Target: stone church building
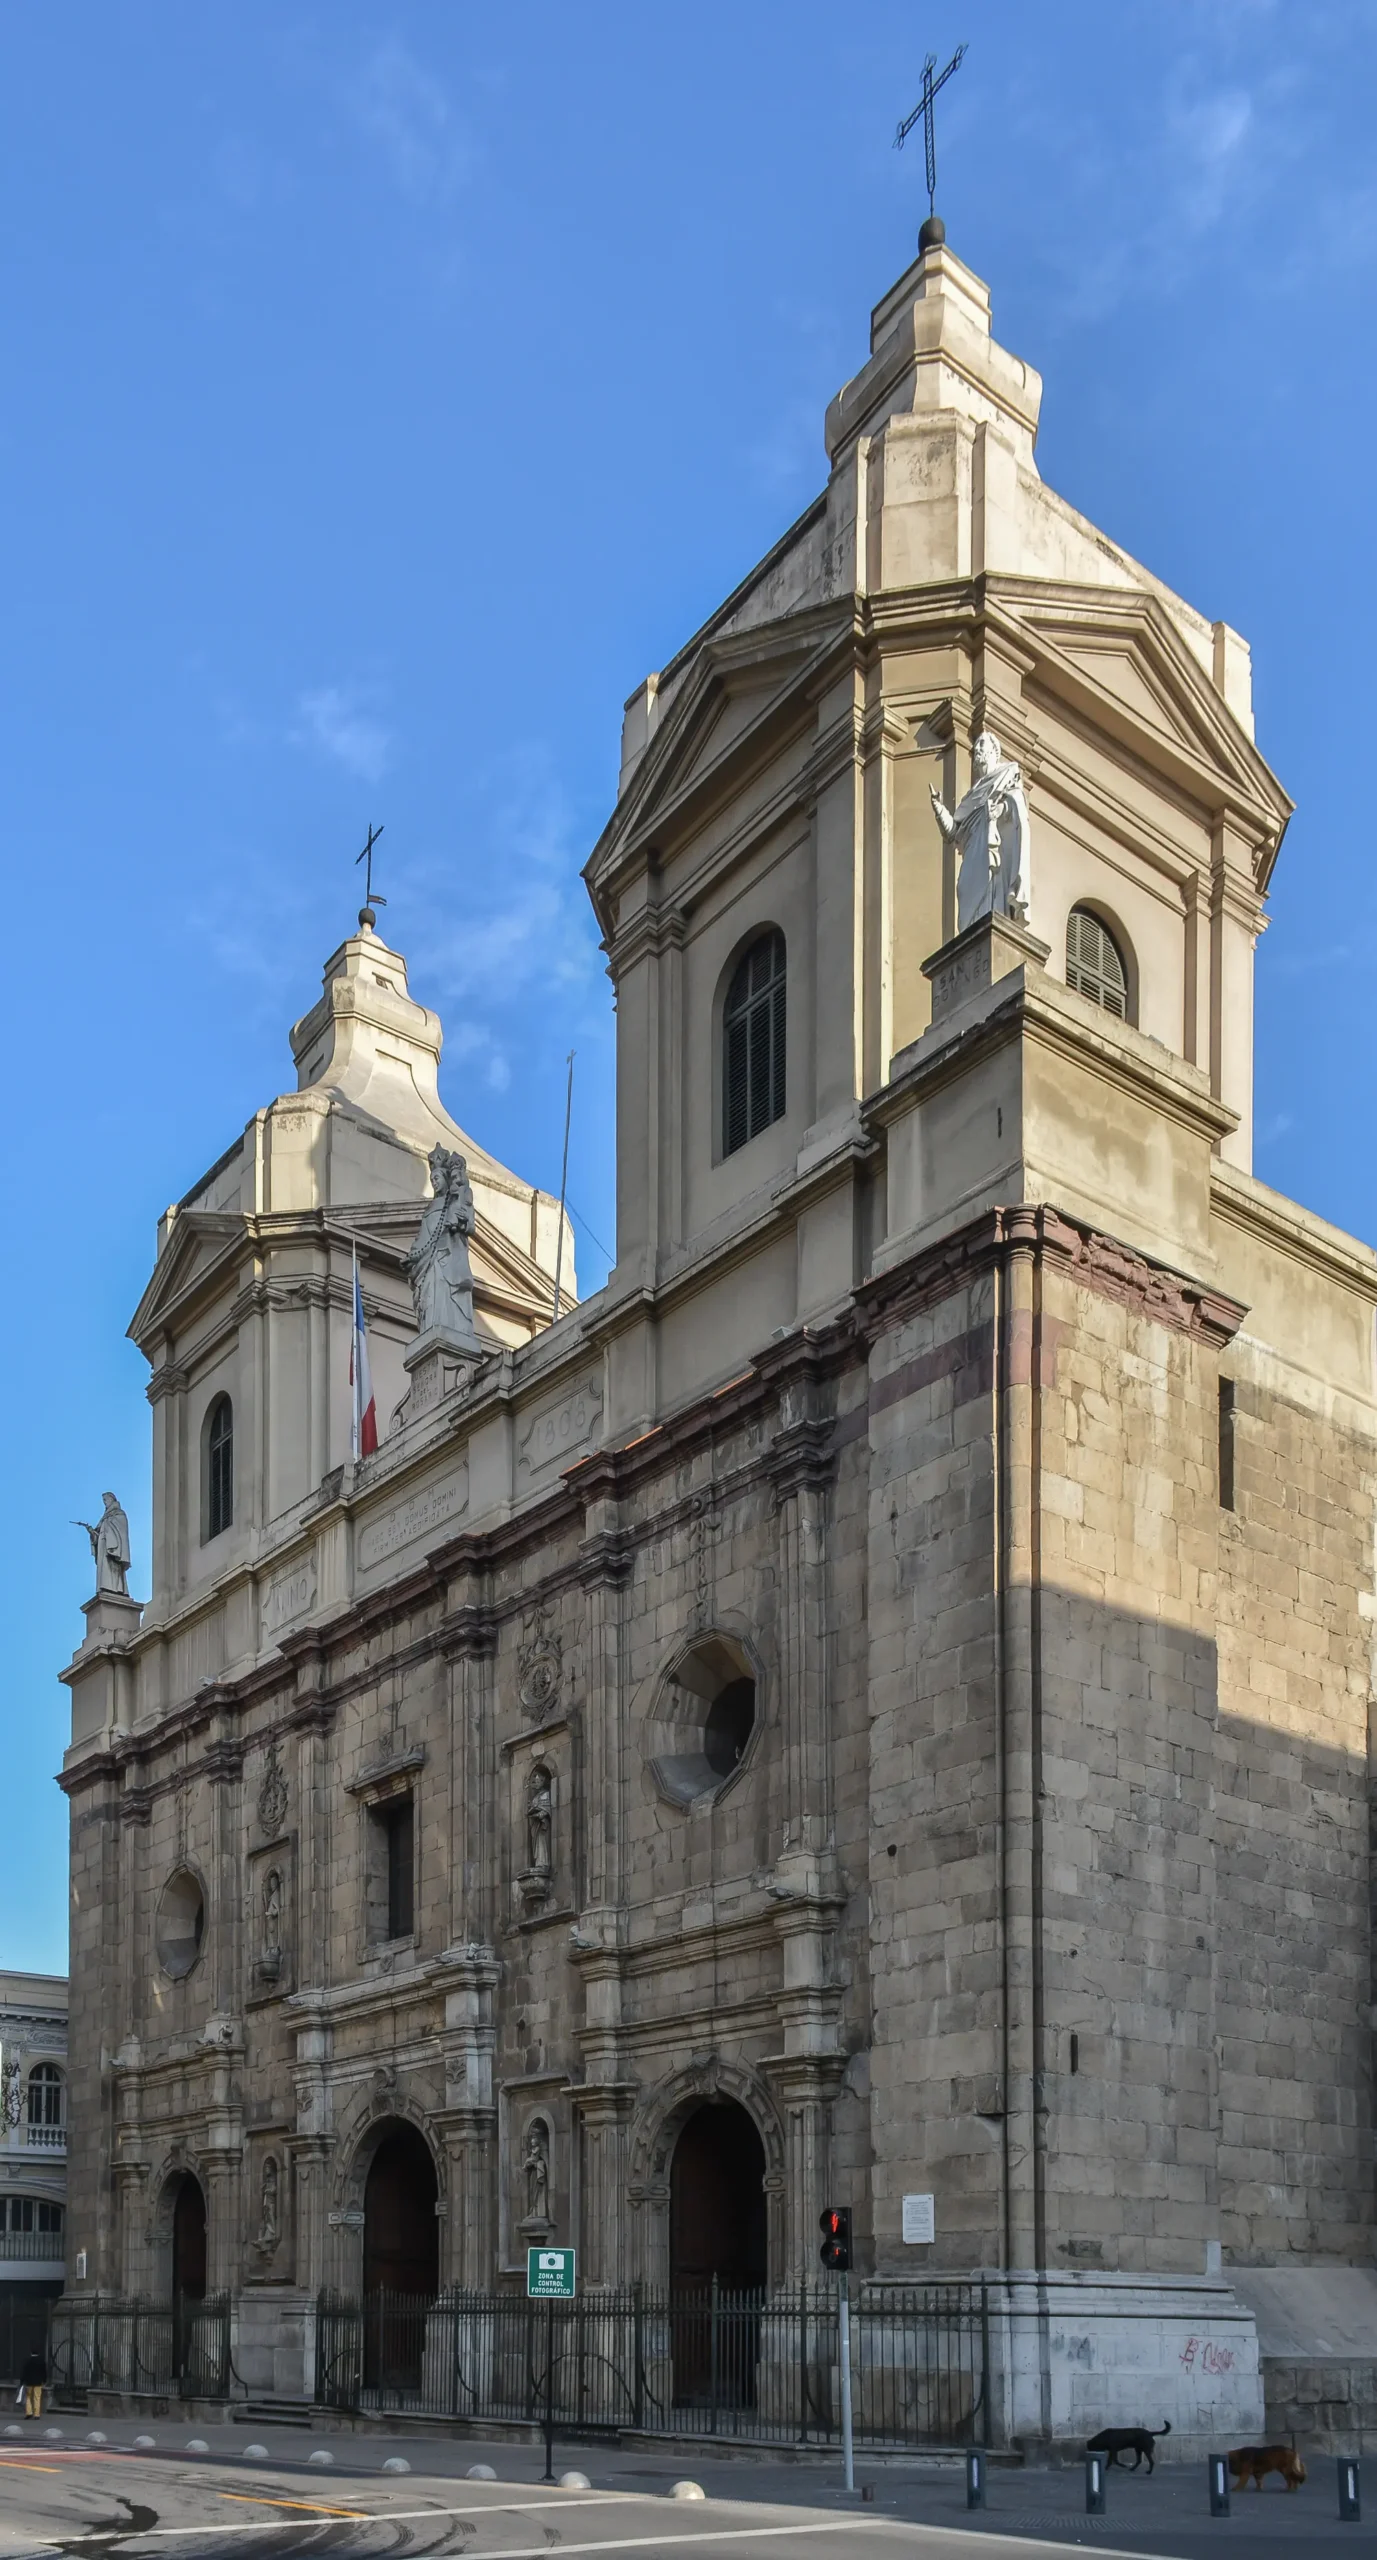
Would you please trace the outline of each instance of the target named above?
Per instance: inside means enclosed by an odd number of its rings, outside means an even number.
[[[319,2293],[519,2285],[532,2240],[574,2241],[583,2285],[787,2285],[817,2274],[819,2210],[852,2206],[860,2287],[993,2270],[1006,2342],[1001,2428],[1029,2443],[1169,2415],[1184,2445],[1261,2425],[1251,2272],[1368,2268],[1374,2235],[1368,1746],[1374,1574],[1374,1256],[1251,1173],[1253,953],[1291,804],[1254,740],[1248,652],[1045,487],[1034,459],[1041,380],[992,336],[989,294],[935,227],[872,317],[869,356],[827,411],[825,490],[625,712],[618,800],[585,870],[617,995],[617,1262],[582,1303],[556,1204],[483,1154],[439,1101],[440,1026],[366,909],[292,1036],[296,1087],[265,1105],[166,1219],[132,1332],[150,1364],[154,1537],[149,1599],[98,1592],[71,1667],[71,2292],[231,2295],[237,2370],[259,2391],[310,2393]],[[409,1268],[437,1144],[468,1162],[477,1356],[418,1333]],[[981,808],[1020,812],[1023,878],[960,929]],[[350,1454],[354,1257],[369,1325],[380,1445]]]

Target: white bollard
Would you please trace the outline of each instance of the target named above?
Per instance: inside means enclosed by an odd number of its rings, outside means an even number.
[[[685,2480],[675,2483],[670,2492],[671,2499],[685,2501],[703,2501],[706,2494],[700,2485],[692,2481]]]

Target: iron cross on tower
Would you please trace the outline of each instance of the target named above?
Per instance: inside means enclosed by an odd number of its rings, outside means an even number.
[[[959,68],[967,48],[962,43],[942,72],[936,73],[936,55],[929,55],[924,65],[922,90],[919,101],[906,119],[897,127],[894,146],[900,150],[921,117],[924,128],[926,186],[929,196],[929,217],[920,236],[920,247],[934,245],[945,237],[944,229],[938,223],[935,214],[936,165],[934,103],[938,93]]]
[[[374,848],[381,835],[385,830],[383,826],[375,827],[370,823],[366,844],[356,859],[356,865],[363,862],[366,866],[365,905],[360,912],[360,922],[376,923],[375,909],[386,904],[386,899],[372,890],[371,867]]]

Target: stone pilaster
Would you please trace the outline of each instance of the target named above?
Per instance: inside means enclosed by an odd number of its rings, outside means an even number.
[[[573,2089],[571,2096],[581,2142],[580,2221],[580,2268],[583,2287],[613,2287],[629,2280],[630,2236],[628,2231],[627,2154],[630,2121],[636,2093],[634,2085],[605,2083]]]

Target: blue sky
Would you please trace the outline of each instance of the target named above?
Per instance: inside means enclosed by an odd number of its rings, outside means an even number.
[[[909,259],[923,209],[920,153],[890,147],[929,50],[971,49],[944,101],[939,200],[953,244],[992,285],[998,336],[1044,371],[1044,477],[1199,606],[1253,642],[1260,743],[1298,803],[1259,957],[1257,1170],[1347,1228],[1377,1239],[1377,1180],[1369,1124],[1377,1025],[1369,740],[1373,683],[1377,9],[1348,0],[1113,0],[839,10],[815,0],[701,0],[685,9],[269,0],[0,0],[0,309],[6,390],[0,405],[0,703],[7,915],[4,1324],[13,1446],[2,1480],[12,1625],[0,1708],[9,1809],[0,1879],[0,1965],[65,1962],[64,1696],[53,1676],[79,1636],[90,1561],[71,1520],[117,1486],[134,1521],[136,1590],[146,1591],[149,1412],[126,1324],[150,1266],[156,1215],[291,1076],[286,1034],[358,903],[351,858],[370,820],[384,821],[385,922],[447,1027],[445,1093],[458,1118],[530,1179],[558,1185],[563,1053],[579,1052],[571,1175],[584,1288],[599,1282],[612,1236],[611,1001],[577,874],[613,794],[621,707],[822,485],[824,404],[865,357],[869,308]]]

